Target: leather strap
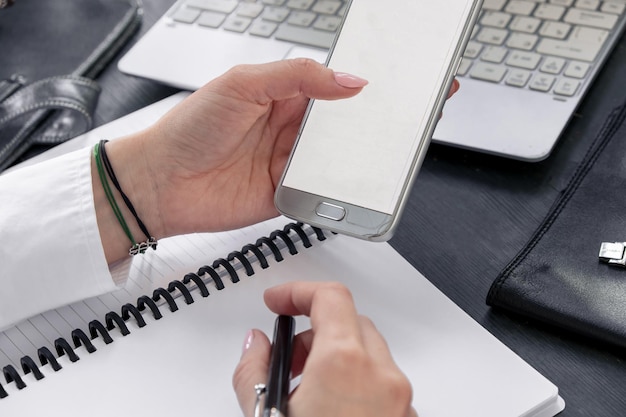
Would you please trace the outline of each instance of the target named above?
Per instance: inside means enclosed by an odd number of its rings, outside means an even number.
[[[6,168],[28,149],[32,144],[56,145],[85,132],[93,126],[92,115],[95,109],[101,89],[93,80],[79,76],[69,75],[48,78],[26,85],[20,77],[14,77],[0,83],[0,171]]]

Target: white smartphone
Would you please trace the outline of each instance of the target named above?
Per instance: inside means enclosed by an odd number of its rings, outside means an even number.
[[[322,228],[373,241],[384,241],[389,239],[397,225],[407,197],[425,154],[480,8],[482,0],[414,0],[387,2],[376,0],[352,0],[348,6],[347,12],[325,65],[337,71],[346,72],[368,79],[369,83],[356,97],[337,101],[311,100],[291,155],[275,194],[275,206],[285,216]]]

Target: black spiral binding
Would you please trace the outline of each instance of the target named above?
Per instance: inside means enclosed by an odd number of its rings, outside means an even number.
[[[56,356],[46,347],[39,348],[37,352],[41,367],[48,365],[56,372],[62,368],[57,359],[65,354],[72,363],[80,359],[74,349],[83,346],[89,354],[98,350],[91,341],[99,337],[106,345],[115,341],[111,334],[116,328],[123,337],[131,333],[126,322],[132,319],[139,328],[146,326],[142,312],[149,310],[155,320],[162,318],[161,308],[166,305],[171,313],[179,309],[176,299],[182,297],[186,305],[194,302],[193,292],[198,291],[202,299],[210,295],[208,284],[212,281],[218,291],[225,288],[222,278],[227,278],[233,283],[238,283],[241,278],[237,271],[243,269],[247,277],[255,274],[253,265],[257,264],[263,269],[269,268],[268,257],[272,256],[276,262],[282,262],[284,258],[282,251],[285,247],[291,256],[299,254],[295,242],[300,241],[305,249],[313,246],[303,223],[289,223],[281,230],[275,230],[267,237],[261,237],[253,244],[246,245],[239,251],[232,252],[225,258],[219,258],[210,265],[206,265],[200,268],[197,273],[188,273],[180,280],[172,280],[166,288],[156,288],[151,296],[145,295],[139,297],[135,305],[129,303],[122,306],[119,314],[113,311],[106,313],[104,323],[95,319],[88,324],[89,336],[81,329],[73,329],[70,336],[75,348],[64,338],[55,339],[54,345]],[[14,383],[19,390],[27,386],[17,369],[11,365],[5,365],[2,370],[6,384]],[[44,379],[45,375],[30,356],[25,356],[19,361],[24,375],[32,373],[36,380]],[[327,239],[324,231],[315,227],[307,226],[319,242]],[[0,383],[0,399],[7,397],[8,393]],[[255,258],[256,262],[251,262],[249,253]]]

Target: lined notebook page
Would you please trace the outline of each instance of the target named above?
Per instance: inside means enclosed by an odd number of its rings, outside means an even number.
[[[211,265],[214,260],[226,256],[233,250],[240,250],[244,245],[255,242],[258,237],[267,236],[274,230],[284,226],[288,219],[281,217],[243,229],[219,233],[187,235],[160,240],[157,251],[148,251],[142,256],[134,257],[127,284],[117,291],[66,306],[35,316],[0,334],[0,368],[10,364],[21,370],[20,359],[27,354],[37,362],[37,349],[45,345],[54,353],[54,340],[63,336],[71,345],[71,332],[75,329],[81,329],[88,335],[88,323],[93,320],[99,320],[104,323],[104,316],[112,310],[119,314],[122,305],[129,303],[136,305],[138,297],[145,295],[151,296],[154,289],[167,286],[173,279],[182,280],[185,274],[198,271],[203,265]],[[253,242],[248,241],[253,236]]]
[[[10,364],[21,370],[20,359],[27,354],[36,360],[38,347],[46,346],[54,353],[53,343],[56,338],[63,337],[71,341],[70,332],[78,327],[88,334],[86,327],[89,321],[96,319],[103,320],[105,314],[111,311],[119,312],[121,306],[128,302],[136,303],[137,297],[143,295],[150,295],[155,288],[167,284],[173,279],[180,279],[186,273],[198,268],[198,263],[212,261],[227,243],[235,246],[245,244],[245,230],[200,236],[196,238],[185,236],[160,240],[158,252],[149,251],[144,256],[134,259],[128,284],[125,288],[110,294],[88,300],[41,314],[0,333],[0,368]],[[53,148],[10,169],[17,169],[76,150],[93,145],[103,138],[114,139],[143,129],[155,122],[170,109],[190,94],[187,92],[180,92],[112,122],[97,128]],[[255,232],[266,233],[251,227]]]
[[[26,377],[27,388],[19,391],[9,386],[9,397],[0,401],[0,412],[4,415],[37,415],[53,407],[69,415],[109,416],[113,415],[188,416],[241,415],[231,385],[232,373],[240,357],[243,339],[248,329],[255,327],[271,334],[274,317],[263,305],[262,296],[264,289],[290,280],[338,280],[352,289],[359,311],[370,316],[389,343],[393,356],[413,384],[415,405],[421,417],[454,416],[504,417],[509,416],[552,416],[562,409],[557,388],[481,327],[441,293],[386,243],[372,243],[341,236],[333,236],[323,242],[315,241],[312,248],[298,247],[300,253],[293,256],[286,254],[284,262],[271,261],[269,269],[261,270],[235,284],[225,280],[226,288],[221,291],[212,290],[206,299],[194,293],[194,303],[186,305],[179,300],[180,309],[172,314],[163,307],[164,317],[156,322],[145,312],[147,325],[141,329],[129,323],[131,334],[124,337],[112,331],[116,340],[107,346],[95,338],[96,352],[89,354],[82,347],[76,350],[81,360],[71,364],[65,356],[61,357],[62,370],[54,372],[47,366],[41,368],[46,377],[39,381]],[[298,332],[308,327],[308,320],[298,319]],[[252,233],[247,240],[256,240]]]

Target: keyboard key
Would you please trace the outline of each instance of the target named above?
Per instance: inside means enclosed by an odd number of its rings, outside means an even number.
[[[482,28],[478,34],[476,38],[479,42],[495,45],[502,45],[507,37],[509,32],[505,29],[489,28]]]
[[[461,76],[465,76],[469,70],[472,64],[472,61],[468,59],[462,59],[458,69],[456,75]]]
[[[528,71],[519,69],[512,69],[507,77],[506,84],[512,86],[521,88],[525,87],[529,80],[532,72]]]
[[[549,55],[551,55],[583,61],[590,62],[594,60],[603,46],[608,36],[609,32],[603,30],[584,27],[577,27],[572,31],[572,35],[566,40],[558,40],[545,38],[541,40],[537,48],[537,52]]]
[[[288,23],[293,25],[306,27],[311,25],[317,16],[315,13],[304,11],[292,11],[287,21]]]
[[[623,14],[626,8],[626,3],[621,3],[609,1],[605,1],[602,5],[600,10],[603,12],[617,14],[619,15]]]
[[[550,3],[563,6],[565,7],[569,7],[573,5],[574,4],[574,0],[550,0]]]
[[[263,10],[263,5],[258,3],[241,3],[237,11],[237,15],[244,17],[255,18],[259,16]]]
[[[323,48],[330,48],[335,38],[335,33],[308,28],[303,28],[290,25],[280,25],[275,34],[275,38],[281,40],[289,41],[311,46]]]
[[[184,7],[180,7],[172,16],[172,20],[183,23],[193,23],[197,19],[200,14],[200,10],[190,9]]]
[[[542,22],[541,20],[533,17],[521,16],[516,16],[510,24],[509,28],[514,31],[528,33],[535,33],[540,26]]]
[[[284,21],[290,13],[289,9],[282,7],[267,7],[264,11],[262,16],[263,20],[265,20],[279,23]]]
[[[513,33],[509,38],[506,45],[511,48],[524,50],[529,51],[533,49],[537,43],[539,39],[537,35],[522,33]]]
[[[315,0],[289,0],[286,5],[288,8],[302,10],[307,10],[311,7]]]
[[[618,20],[618,16],[613,14],[575,9],[569,9],[563,20],[567,23],[570,23],[576,25],[582,25],[604,29],[612,29],[616,24]]]
[[[511,66],[524,69],[533,70],[537,67],[541,59],[541,55],[535,53],[522,51],[513,51],[509,56],[506,63]]]
[[[482,8],[484,10],[492,10],[497,11],[502,10],[505,4],[506,4],[506,0],[484,0]]]
[[[577,0],[575,7],[582,9],[593,10],[597,10],[600,4],[600,0]]]
[[[546,92],[550,91],[556,79],[557,78],[551,75],[540,74],[536,74],[533,78],[530,83],[529,88],[537,91]]]
[[[556,22],[546,21],[542,26],[539,32],[541,36],[549,37],[559,39],[565,39],[568,35],[572,27],[571,25],[566,23],[560,22]]]
[[[508,53],[508,49],[503,47],[489,46],[485,50],[480,59],[487,62],[497,63],[501,63],[504,59]]]
[[[475,24],[472,29],[472,31],[470,35],[470,39],[474,39],[478,34],[480,30],[480,25],[476,24]]]
[[[219,12],[227,14],[235,10],[239,3],[237,0],[187,0],[186,3],[188,7],[192,7],[210,11]]]
[[[341,7],[336,13],[336,15],[341,17],[345,17],[347,10],[348,7],[346,3],[344,3]]]
[[[342,7],[342,3],[340,1],[332,0],[318,0],[311,10],[317,13],[328,14],[333,15]]]
[[[473,41],[469,41],[464,52],[464,57],[467,58],[474,58],[478,57],[481,52],[483,48],[483,45],[477,42]]]
[[[565,59],[553,57],[546,57],[539,70],[546,73],[555,74],[559,74],[563,69],[565,67],[566,61]]]
[[[332,32],[336,32],[341,24],[342,20],[340,17],[332,16],[320,15],[313,25],[314,28],[317,29]]]
[[[551,4],[543,4],[538,6],[534,14],[534,16],[541,19],[548,20],[559,21],[565,12],[565,7],[557,5]]]
[[[571,61],[563,74],[569,77],[583,79],[587,74],[591,66],[588,63],[576,61]]]
[[[224,21],[227,15],[221,13],[211,12],[207,11],[202,13],[197,23],[202,26],[208,27],[215,28],[219,27]]]
[[[531,1],[517,0],[511,0],[505,8],[505,11],[509,13],[521,15],[525,15],[530,16],[533,10],[535,9],[536,3]]]
[[[567,96],[571,97],[575,94],[580,86],[580,82],[576,80],[564,78],[560,78],[557,82],[554,89],[554,93],[558,95]]]
[[[263,37],[270,37],[274,33],[278,26],[276,23],[260,20],[262,21],[254,21],[250,28],[249,32],[251,35]]]
[[[246,31],[250,25],[252,21],[248,18],[236,16],[230,16],[223,25],[223,29],[230,31],[237,32],[241,33]]]
[[[508,25],[512,18],[511,14],[493,11],[485,12],[480,21],[481,25],[499,28],[504,28]]]
[[[275,6],[282,6],[285,2],[285,0],[262,0],[262,3],[266,5]]]
[[[499,65],[488,63],[481,62],[477,62],[473,67],[470,73],[470,75],[472,78],[499,83],[504,77],[506,73],[506,67]]]

